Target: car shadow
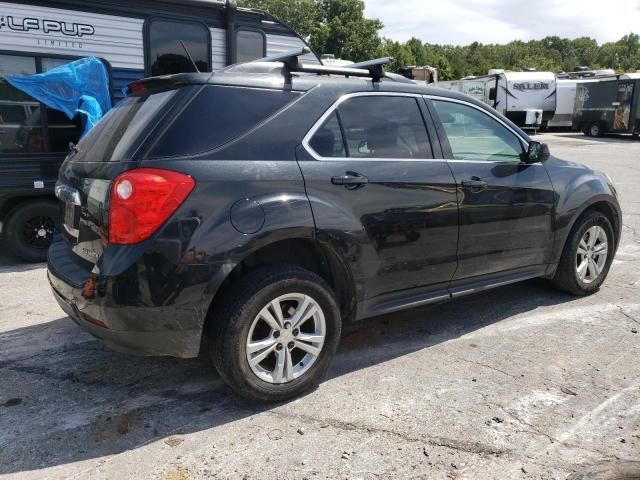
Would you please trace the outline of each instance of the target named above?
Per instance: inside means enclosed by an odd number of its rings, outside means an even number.
[[[36,269],[42,268],[47,264],[41,263],[27,263],[13,256],[6,252],[7,248],[0,240],[0,273],[17,273],[24,272]]]
[[[160,440],[171,446],[172,436],[208,430],[278,406],[253,404],[239,398],[224,384],[206,359],[182,360],[167,358],[141,358],[113,352],[83,332],[66,317],[51,322],[0,333],[0,475],[30,471],[122,453]],[[573,298],[550,289],[542,281],[530,281],[444,304],[381,317],[346,329],[339,351],[328,376],[330,380],[457,338],[525,312],[547,305],[569,303]]]

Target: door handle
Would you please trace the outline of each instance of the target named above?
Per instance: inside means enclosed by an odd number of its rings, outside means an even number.
[[[472,177],[471,179],[467,180],[461,182],[462,187],[468,188],[474,193],[478,193],[486,190],[488,186],[487,182],[482,180],[478,177]]]
[[[355,172],[346,172],[346,174],[342,176],[336,176],[332,177],[332,184],[337,185],[344,186],[351,189],[368,184],[369,180],[368,178]]]

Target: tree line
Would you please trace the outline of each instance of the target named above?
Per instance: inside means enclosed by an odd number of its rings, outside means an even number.
[[[431,44],[414,37],[405,43],[381,37],[380,32],[384,24],[378,19],[366,18],[363,0],[239,0],[239,6],[265,10],[291,25],[305,39],[318,54],[333,54],[337,57],[357,62],[383,56],[391,56],[395,59],[390,68],[393,72],[405,65],[428,65],[438,68],[440,80],[456,79],[471,75],[484,75],[493,67],[517,71],[531,68],[543,71],[574,71],[581,66],[599,69],[611,68],[620,73],[640,70],[640,34],[629,33],[617,41],[600,44],[593,38],[585,37],[570,39],[551,36],[538,40],[522,41],[516,40],[506,44],[484,44],[476,42],[465,46]]]

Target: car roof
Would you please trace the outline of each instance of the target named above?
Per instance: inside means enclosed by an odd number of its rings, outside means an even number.
[[[420,84],[410,80],[398,81],[396,76],[384,78],[380,81],[374,81],[370,78],[354,77],[348,77],[344,75],[321,75],[313,73],[299,72],[291,73],[289,83],[283,73],[283,65],[279,63],[263,63],[258,62],[234,65],[215,72],[209,78],[205,83],[219,85],[242,86],[250,88],[286,89],[303,92],[308,91],[320,86],[329,90],[335,90],[337,94],[344,94],[364,92],[378,92],[401,93],[449,98],[464,101],[488,110],[488,106],[476,99],[463,93],[439,88],[424,84]]]
[[[169,83],[177,85],[200,85],[204,84],[224,86],[307,92],[321,86],[326,92],[327,96],[337,99],[341,96],[352,93],[401,93],[439,97],[457,100],[472,104],[495,116],[497,112],[478,100],[463,93],[439,88],[410,81],[399,81],[394,77],[385,77],[378,81],[364,77],[348,77],[344,75],[321,75],[316,73],[298,72],[285,73],[283,64],[278,62],[252,62],[233,65],[213,72],[176,74],[162,77],[156,77],[142,80],[141,83]],[[505,117],[501,116],[502,120],[507,123],[528,141],[530,140],[527,134]]]

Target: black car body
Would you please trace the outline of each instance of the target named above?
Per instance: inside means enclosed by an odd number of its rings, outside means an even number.
[[[291,266],[315,274],[334,298],[342,321],[351,321],[436,302],[535,277],[556,278],[568,240],[585,212],[597,212],[610,223],[609,256],[611,260],[621,233],[621,214],[614,188],[607,176],[575,163],[527,154],[539,146],[515,125],[485,105],[465,95],[402,82],[283,72],[282,64],[257,63],[237,66],[212,74],[186,74],[148,80],[131,86],[132,96],[110,114],[63,163],[56,192],[65,205],[64,231],[49,250],[49,279],[58,303],[75,322],[115,349],[145,355],[198,356],[206,333],[215,349],[222,335],[215,326],[230,298],[241,294],[250,299],[243,281],[256,270]],[[193,180],[194,188],[163,224],[142,241],[124,245],[110,241],[110,212],[116,178],[140,170],[177,172]],[[480,149],[491,150],[495,131],[523,150],[514,157],[503,152],[488,161],[473,160],[466,151],[468,139],[476,138]],[[488,123],[488,133],[466,122],[478,114]],[[286,398],[299,390],[280,395],[254,398]]]

